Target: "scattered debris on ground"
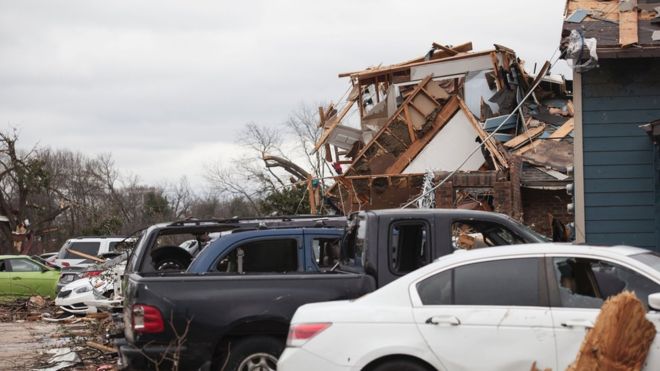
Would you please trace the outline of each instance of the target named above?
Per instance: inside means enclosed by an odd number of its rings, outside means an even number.
[[[0,370],[33,369],[42,371],[69,370],[116,370],[117,351],[111,340],[122,334],[122,325],[120,316],[105,312],[88,314],[84,316],[74,316],[59,309],[52,300],[38,296],[9,300],[0,303],[0,330],[4,335],[0,340]]]

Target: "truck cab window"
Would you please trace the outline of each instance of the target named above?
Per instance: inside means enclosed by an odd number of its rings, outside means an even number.
[[[452,244],[455,249],[464,249],[468,250],[478,248],[493,246],[519,244],[525,243],[523,239],[508,229],[496,223],[476,220],[465,220],[463,221],[455,221],[452,225]]]
[[[314,238],[312,241],[312,249],[314,253],[314,258],[319,268],[332,268],[340,259],[340,238]]]
[[[280,273],[293,272],[298,270],[298,259],[297,255],[298,243],[296,239],[270,239],[249,242],[235,246],[230,253],[220,260],[216,267],[218,272],[233,273],[243,274],[244,273]]]
[[[390,266],[392,271],[397,274],[405,274],[423,266],[430,262],[429,253],[429,246],[430,230],[426,222],[420,221],[400,221],[392,223],[390,228],[389,245]]]

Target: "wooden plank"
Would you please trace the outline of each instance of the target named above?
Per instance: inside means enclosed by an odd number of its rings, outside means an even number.
[[[468,43],[458,44],[451,49],[460,53],[466,53],[472,51],[473,47],[472,42],[466,42]],[[426,61],[426,56],[422,56],[417,58],[396,64],[390,67],[399,66],[406,66],[412,64],[420,63]],[[374,71],[373,70],[366,70],[356,71],[341,73],[338,76],[339,78],[348,77],[362,73]],[[433,54],[430,60],[444,59],[442,58],[452,57],[443,51],[440,51]]]
[[[646,192],[631,192],[609,193],[585,193],[585,205],[590,206],[649,206],[654,204],[655,197],[653,192],[650,191]]]
[[[585,193],[617,192],[654,192],[654,187],[653,178],[634,179],[585,179]]]
[[[330,118],[325,117],[326,120],[330,121],[330,125],[323,133],[316,144],[313,152],[316,152],[321,146],[325,144],[332,132],[336,126],[340,125],[341,121],[355,103],[356,99],[361,95],[356,93],[359,89],[359,85],[354,85],[350,93],[345,106],[342,111]]]
[[[587,243],[597,245],[628,245],[655,250],[656,246],[655,233],[622,233],[594,234],[589,233],[587,239]]]
[[[87,254],[70,248],[66,248],[66,250],[72,254],[88,259],[101,263],[105,262],[105,260],[92,255]]]
[[[318,126],[323,128],[325,125],[326,119],[324,110],[325,109],[321,106],[318,107],[319,115],[319,124]]]
[[[583,142],[583,147],[585,152],[599,151],[613,153],[627,151],[633,151],[643,149],[647,149],[651,154],[653,150],[652,144],[649,138],[644,136],[637,136],[635,137],[615,137],[593,138]]]
[[[654,212],[655,206],[606,206],[604,207],[590,207],[586,209],[586,220],[628,220],[651,219],[655,217]]]
[[[655,221],[651,218],[646,220],[625,220],[627,221],[613,220],[591,221],[585,224],[590,233],[647,233],[655,230]]]
[[[660,109],[656,109],[652,110],[637,110],[633,111],[629,110],[615,111],[585,112],[583,112],[583,122],[590,123],[600,123],[604,124],[611,123],[617,124],[628,123],[641,125],[656,120],[660,115]]]
[[[442,50],[443,51],[447,53],[448,55],[453,56],[458,54],[458,51],[453,50],[453,49],[440,44],[435,42],[432,43],[433,48]]]
[[[530,141],[543,133],[547,125],[543,124],[531,129],[519,135],[504,143],[504,146],[508,148],[515,148],[523,144],[527,141]]]
[[[408,148],[385,172],[387,174],[400,174],[415,158],[422,150],[449,121],[456,113],[460,107],[458,102],[459,98],[454,96],[445,104],[436,117],[432,127],[430,131],[426,133],[423,137],[413,142]]]
[[[480,124],[475,118],[471,112],[462,99],[459,98],[459,104],[465,112],[468,119],[490,153],[493,158],[493,162],[497,170],[499,170],[498,162],[503,168],[508,168],[508,163],[506,159],[495,144],[492,139],[488,140],[484,140],[489,136],[483,129]]]
[[[639,42],[638,33],[638,23],[637,4],[637,0],[628,0],[632,3],[633,9],[630,11],[619,11],[619,43],[623,49],[624,48],[631,46]]]
[[[584,162],[585,166],[590,165],[626,165],[630,164],[635,165],[648,164],[652,164],[654,159],[652,149],[647,150],[626,151],[618,152],[604,152],[600,151],[596,152],[584,152]]]
[[[535,140],[530,143],[518,149],[513,152],[516,155],[521,155],[527,152],[528,151],[533,149],[543,142],[540,140]]]
[[[647,164],[612,165],[588,165],[584,166],[584,179],[613,179],[622,178],[629,179],[648,178],[653,176],[653,164]]]
[[[553,140],[558,141],[565,137],[574,130],[574,120],[575,119],[571,118],[569,120],[552,133],[548,138]]]

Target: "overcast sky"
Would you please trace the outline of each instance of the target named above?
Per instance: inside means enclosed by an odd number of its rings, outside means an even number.
[[[234,142],[237,133],[248,122],[279,126],[299,104],[335,100],[347,89],[348,80],[337,78],[338,73],[359,70],[372,65],[396,63],[426,54],[432,42],[455,45],[472,40],[475,50],[486,50],[496,43],[512,47],[529,67],[550,58],[558,45],[565,2],[544,0],[378,1],[247,0],[239,1],[145,0],[117,1],[0,0],[0,125],[19,128],[22,144],[63,148],[91,155],[111,152],[119,170],[139,176],[147,184],[161,184],[187,175],[193,185],[202,186],[203,163],[228,160],[241,150]]]

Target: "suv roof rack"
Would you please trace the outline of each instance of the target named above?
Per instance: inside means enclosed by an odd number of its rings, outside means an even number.
[[[294,216],[260,217],[239,218],[217,219],[198,219],[192,218],[171,222],[168,226],[176,227],[177,226],[188,226],[216,224],[250,224],[260,228],[266,228],[270,226],[285,226],[289,225],[294,226],[298,224],[308,226],[337,226],[341,224],[345,224],[347,219],[343,216],[336,217],[332,216],[304,215],[296,215]]]
[[[125,238],[125,236],[111,235],[87,235],[83,236],[79,236],[68,238],[71,239],[99,239],[116,238],[121,239]]]

